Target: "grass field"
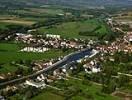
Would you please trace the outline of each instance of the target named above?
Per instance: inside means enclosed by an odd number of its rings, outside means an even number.
[[[66,91],[75,91],[76,89],[80,89],[80,91],[81,92],[77,93],[68,99],[68,100],[119,100],[118,98],[107,94],[102,93],[101,90],[101,86],[97,85],[91,83],[90,85],[88,84],[83,84],[82,81],[78,80],[70,79],[68,80],[62,81],[58,81],[54,83],[55,86],[63,90],[64,94],[68,94],[67,93]],[[56,97],[56,95],[56,94],[54,94],[48,90],[49,91],[45,91],[40,94],[32,99],[33,100],[53,100],[53,99],[54,98],[54,100],[58,97],[60,97],[60,95],[57,95],[58,96]],[[65,97],[62,98],[62,97],[57,100],[63,100],[64,100]],[[49,96],[52,94],[53,95],[55,95],[53,98],[50,98],[53,96]],[[74,92],[70,92],[72,93]],[[92,96],[92,99],[91,98]]]
[[[0,21],[0,30],[8,30],[9,29],[8,26],[13,25],[11,26],[15,25],[16,27],[16,25],[21,26],[27,26],[27,24],[23,23],[25,24],[22,24],[18,23],[20,24],[13,22],[14,23],[8,22],[6,22]],[[13,21],[13,20],[12,19],[12,21]]]
[[[0,51],[18,51],[19,50],[19,46],[17,44],[13,43],[0,43]]]
[[[129,12],[122,12],[121,15],[117,15],[116,17],[112,17],[116,20],[132,20],[132,11],[127,11]]]
[[[33,15],[41,15],[39,16],[48,15],[55,15],[62,14],[65,12],[63,10],[54,8],[55,9],[51,8],[26,8],[22,10],[19,9],[17,10],[12,11],[19,14],[23,14],[28,15],[26,14]]]
[[[17,68],[18,67],[13,66],[12,67],[10,63],[14,61],[27,60],[41,60],[45,59],[44,60],[58,57],[67,54],[65,53],[64,53],[60,50],[52,50],[42,53],[33,53],[19,52],[20,49],[18,45],[16,44],[4,43],[0,43],[0,62],[1,66],[0,69],[0,73],[4,73],[11,72],[15,71]]]
[[[27,60],[31,60],[44,59],[49,59],[53,57],[53,58],[59,56],[63,55],[63,52],[60,50],[52,50],[42,53],[31,53],[21,52],[19,51],[20,49],[18,45],[19,44],[15,44],[11,43],[12,44],[8,43],[0,43],[0,63],[6,63],[8,62],[20,60],[25,60],[23,59]]]
[[[0,16],[0,22],[3,23],[1,22],[5,23],[18,24],[27,25],[31,25],[35,23],[35,22],[42,21],[46,18],[48,18],[45,16],[52,16],[52,17],[57,15],[60,14],[64,14],[64,11],[62,9],[54,8],[45,8],[42,7],[38,8],[31,8],[17,9],[9,11],[11,14],[6,13],[1,15]]]
[[[31,25],[35,23],[34,21],[30,21],[22,20],[0,20],[0,22],[5,23],[15,24],[24,25]]]
[[[78,80],[70,79],[67,81],[63,81],[65,82],[60,84],[67,84],[68,85],[69,83],[69,87],[66,88],[74,90],[72,89],[80,89],[81,91],[82,92],[72,97],[71,100],[87,100],[88,99],[87,96],[84,95],[92,96],[93,100],[118,100],[118,98],[112,96],[107,94],[102,93],[101,90],[102,87],[98,85],[96,85],[92,83],[88,84],[90,83],[86,84],[83,84],[82,81]],[[63,85],[59,85],[60,83],[58,85],[61,89],[61,87],[59,86],[63,86]],[[79,99],[80,97],[82,99]],[[79,98],[78,97],[79,95]]]
[[[55,15],[59,14],[63,14],[64,13],[63,10],[59,9],[55,9],[45,8],[29,8],[28,10],[33,13],[42,14]]]
[[[42,93],[30,100],[64,100],[64,98],[63,97],[49,92],[44,92],[46,93]]]
[[[75,38],[89,38],[86,36],[80,36],[79,33],[81,31],[91,31],[97,27],[99,25],[101,25],[101,29],[100,29],[96,31],[101,33],[99,34],[103,34],[107,33],[107,30],[104,24],[100,23],[95,19],[91,19],[93,20],[89,20],[80,22],[81,21],[75,22],[70,22],[64,23],[60,25],[56,25],[55,27],[47,29],[44,27],[42,27],[38,29],[39,33],[44,34],[44,33],[57,34],[61,35],[62,37]]]
[[[0,30],[8,29],[7,26],[8,25],[12,25],[8,23],[4,23],[0,22]]]
[[[14,15],[15,16],[11,15],[13,16],[9,15],[0,15],[0,29],[7,29],[7,26],[10,25],[16,25],[29,26],[37,22],[37,19],[33,18],[27,18],[29,17],[24,18],[26,17],[22,18],[18,17]]]

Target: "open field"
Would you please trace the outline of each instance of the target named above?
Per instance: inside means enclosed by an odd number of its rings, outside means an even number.
[[[32,60],[47,59],[53,58],[63,55],[63,52],[60,50],[52,50],[42,53],[34,53],[20,52],[20,46],[19,48],[18,44],[15,44],[11,43],[13,44],[5,43],[0,43],[0,63],[7,63],[12,61],[23,60]]]
[[[64,13],[63,10],[59,9],[55,9],[45,8],[30,8],[26,10],[30,10],[28,11],[36,13],[41,14],[47,14],[52,15],[63,14]]]
[[[33,53],[19,52],[0,52],[0,63],[5,63],[13,61],[24,60],[37,60],[54,58],[58,56],[61,56],[63,53],[61,51],[57,50],[50,50],[52,51],[48,51],[44,53]]]
[[[68,80],[61,81],[57,81],[54,83],[54,87],[55,86],[63,90],[62,91],[62,92],[59,93],[63,94],[63,92],[65,96],[66,94],[69,96],[73,93],[73,95],[68,99],[71,100],[119,100],[118,98],[107,94],[101,93],[101,86],[90,83],[84,84],[82,81],[78,80],[70,79]],[[47,98],[46,100],[52,100],[49,95],[48,98],[44,95],[47,94],[52,93],[52,91],[51,93],[49,89],[48,91],[45,91],[43,92],[39,95],[33,98],[32,100],[41,100]],[[65,97],[63,98],[57,100],[64,100]],[[80,92],[75,92],[75,91],[79,91]],[[57,90],[56,92],[58,93]],[[56,95],[58,94],[53,94]]]
[[[0,30],[5,30],[10,28],[7,26],[12,26],[10,25],[14,26],[13,25],[17,26],[15,25],[20,26],[29,26],[35,23],[35,21],[27,21],[21,20],[17,20],[11,19],[13,20],[0,20]]]
[[[15,15],[8,15],[4,14],[6,15],[0,15],[0,21],[5,20],[10,20],[23,21],[29,21],[33,22],[42,21],[44,19],[46,18],[42,17],[44,18],[34,17],[28,16],[30,17],[26,16],[23,16],[23,17]]]
[[[19,49],[18,45],[14,43],[0,43],[0,52],[5,51],[18,51]]]
[[[132,20],[132,11],[127,11],[129,12],[123,12],[118,15],[118,14],[113,18],[118,19],[126,20],[124,19],[128,20]]]
[[[23,17],[20,17],[16,15],[0,15],[0,27],[4,26],[3,27],[5,26],[6,28],[6,25],[28,25],[28,26],[33,24],[36,23],[36,20],[31,18],[25,17],[27,18]]]
[[[132,28],[132,12],[124,12],[120,14],[115,16],[114,18],[113,16],[114,20],[116,20],[118,22],[122,23],[123,24],[127,24],[131,26]]]
[[[87,36],[83,36],[79,35],[79,32],[84,31],[91,31],[100,25],[101,25],[101,28],[98,30],[96,31],[100,33],[98,34],[106,34],[107,32],[107,30],[104,24],[100,23],[95,19],[91,19],[93,20],[82,21],[74,22],[70,22],[64,23],[60,25],[53,26],[52,28],[48,28],[48,29],[44,27],[42,27],[38,29],[39,33],[44,34],[44,33],[57,34],[61,35],[62,37],[75,38],[90,38]]]
[[[35,23],[36,22],[31,21],[21,20],[0,20],[0,22],[5,23],[17,24],[24,25],[31,25]]]
[[[42,93],[32,99],[33,100],[43,100],[41,99],[50,100],[64,100],[64,98],[63,97],[49,92],[44,92],[46,93]]]
[[[6,73],[15,71],[17,68],[18,67],[13,66],[12,67],[10,63],[14,61],[27,60],[44,60],[58,57],[67,54],[65,53],[64,53],[60,50],[52,50],[42,53],[33,53],[19,52],[20,48],[17,44],[1,43],[0,44],[0,65],[1,63],[0,67],[1,65],[0,69],[0,73]]]
[[[22,10],[12,10],[8,12],[6,12],[10,14],[6,14],[0,15],[0,29],[7,29],[7,27],[5,26],[10,25],[24,25],[29,26],[34,24],[40,21],[44,21],[46,19],[50,17],[48,16],[54,16],[59,14],[63,14],[64,13],[63,10],[59,9],[42,8],[41,8],[26,8]]]
[[[20,9],[11,11],[19,14],[24,14],[27,15],[25,14],[36,15],[42,15],[40,16],[47,15],[54,15],[63,14],[64,13],[63,10],[54,8],[24,8],[26,9],[18,10]]]

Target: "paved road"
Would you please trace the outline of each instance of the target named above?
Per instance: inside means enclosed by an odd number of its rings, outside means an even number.
[[[0,83],[0,87],[12,84],[22,81],[24,81],[29,78],[32,78],[44,73],[49,73],[47,72],[52,71],[58,68],[58,67],[62,67],[64,65],[73,61],[79,60],[80,59],[86,56],[87,55],[92,56],[90,55],[94,55],[90,52],[92,52],[92,49],[87,49],[73,53],[70,54],[66,56],[60,61],[59,61],[52,65],[44,69],[30,75],[24,76],[20,78],[14,79],[6,82]]]

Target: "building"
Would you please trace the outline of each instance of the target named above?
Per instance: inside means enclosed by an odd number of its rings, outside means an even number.
[[[41,88],[46,86],[47,85],[43,82],[37,83],[33,81],[26,81],[25,85],[26,84],[37,88]]]
[[[46,37],[49,38],[55,38],[60,39],[61,38],[60,35],[58,35],[46,34]]]

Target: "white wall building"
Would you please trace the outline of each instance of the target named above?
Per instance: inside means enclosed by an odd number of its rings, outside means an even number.
[[[46,37],[49,38],[55,38],[60,39],[61,38],[60,35],[58,35],[46,34]]]

